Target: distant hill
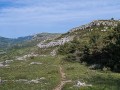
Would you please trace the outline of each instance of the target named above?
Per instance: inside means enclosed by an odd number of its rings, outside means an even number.
[[[13,45],[27,41],[32,39],[33,36],[28,36],[24,37],[20,37],[16,39],[9,38],[1,37],[0,38],[0,49],[4,49],[2,50],[9,48]]]
[[[0,37],[0,49],[6,49],[6,48],[11,46],[11,44],[15,41],[13,39],[2,37]]]
[[[47,39],[51,39],[55,38],[61,34],[58,33],[42,33],[38,34],[29,36],[21,37],[14,39],[15,38],[10,38],[0,37],[0,49],[1,51],[6,50],[10,48],[15,48],[13,47],[18,48],[25,47],[34,46],[38,44],[40,42]]]
[[[31,36],[19,37],[17,39],[13,39],[13,43],[21,43],[25,41],[32,40],[33,36],[31,34]]]

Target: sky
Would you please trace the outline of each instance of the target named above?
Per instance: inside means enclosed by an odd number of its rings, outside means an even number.
[[[55,33],[64,33],[70,30],[70,29],[81,25],[86,24],[94,20],[105,19],[112,19],[110,18],[120,19],[120,1],[118,0],[0,0],[0,36],[6,37],[13,38],[30,35],[44,32]]]

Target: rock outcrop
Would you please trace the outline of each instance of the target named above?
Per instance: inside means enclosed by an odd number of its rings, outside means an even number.
[[[46,40],[38,44],[37,46],[41,48],[47,48],[61,45],[65,44],[67,42],[71,41],[73,39],[70,37],[64,37],[66,38],[62,38],[58,40],[54,40],[48,43],[45,43]]]
[[[41,65],[43,63],[37,62],[31,62],[30,65]]]
[[[93,85],[89,84],[83,83],[79,81],[78,80],[76,85],[73,85],[77,87],[81,87],[90,86],[91,87]]]
[[[70,30],[69,32],[73,32],[79,30],[84,30],[88,28],[91,28],[93,26],[99,26],[97,27],[102,26],[108,27],[109,26],[116,27],[114,26],[118,26],[117,25],[119,21],[120,20],[96,20],[88,24],[77,27]]]
[[[13,60],[6,60],[2,62],[0,62],[0,68],[7,67],[8,67],[11,62],[13,62]]]
[[[32,54],[28,54],[20,57],[16,57],[16,60],[26,60],[28,58],[33,57],[37,57],[38,55],[39,54],[30,53]]]

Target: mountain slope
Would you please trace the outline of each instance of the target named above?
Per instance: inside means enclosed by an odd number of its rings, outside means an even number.
[[[87,43],[87,39],[88,41],[89,39],[92,35],[96,35],[100,36],[99,35],[103,38],[104,37],[113,30],[113,28],[117,26],[117,25],[120,21],[118,20],[94,20],[96,21],[92,21],[92,22],[85,25],[80,26],[72,29],[68,32],[64,34],[61,35],[53,40],[44,41],[44,42],[38,44],[39,47],[42,48],[47,47],[45,48],[50,47],[52,47],[62,45],[66,42],[72,41],[74,37],[75,38],[78,38],[82,41],[86,43]]]
[[[28,44],[28,46],[31,45],[31,46],[35,45],[40,42],[47,39],[51,39],[55,38],[61,34],[55,33],[41,33],[39,34],[29,36],[21,37],[14,39],[15,38],[10,38],[0,37],[0,49],[3,50],[7,49],[11,47],[17,46],[19,47],[22,46],[20,47],[25,46],[27,47]]]
[[[12,42],[13,44],[13,39],[6,38],[2,37],[0,37],[0,49],[3,49],[10,46],[11,44]]]
[[[86,66],[86,62],[80,62],[84,59],[89,61],[92,60],[88,57],[92,55],[93,51],[101,51],[101,50],[106,44],[103,42],[108,40],[108,42],[112,40],[107,39],[105,38],[112,35],[119,36],[119,32],[117,35],[115,32],[120,30],[116,29],[113,29],[117,26],[109,25],[111,26],[105,25],[103,25],[97,26],[93,24],[91,25],[93,26],[82,29],[78,28],[74,31],[70,31],[67,33],[61,35],[59,34],[48,34],[50,35],[44,33],[35,35],[32,39],[25,41],[22,39],[23,42],[16,45],[5,54],[0,56],[0,90],[32,90],[42,89],[45,90],[54,90],[55,87],[60,88],[62,88],[62,90],[111,90],[120,90],[119,84],[120,82],[120,74],[118,73],[111,72],[109,68],[105,67],[104,67],[102,72],[102,70],[91,70],[91,68],[95,67],[100,65],[96,64],[93,64],[92,67]],[[55,54],[58,48],[58,54],[63,54],[61,55],[57,55],[55,56],[50,54],[52,50]],[[39,47],[36,45],[48,45],[44,47]],[[119,47],[115,49],[118,49],[114,52],[119,52]],[[94,60],[100,60],[95,58],[91,58]],[[109,50],[116,50],[113,48]],[[120,55],[116,54],[118,58]],[[103,24],[105,20],[102,20]],[[97,23],[102,21],[100,20],[101,21],[97,21]],[[112,22],[110,21],[106,20],[108,21],[106,22]],[[85,57],[87,58],[82,58]],[[70,63],[73,62],[75,63]]]
[[[21,43],[25,41],[31,40],[33,36],[27,36],[25,37],[20,37],[16,39],[9,38],[1,37],[0,38],[0,49],[4,49],[5,48],[6,49],[15,44]]]
[[[74,36],[74,37],[73,41],[67,43],[62,46],[58,49],[59,54],[65,55],[66,56],[65,60],[74,62],[72,61],[84,62],[91,66],[93,68],[103,69],[105,68],[114,71],[120,72],[120,68],[119,70],[120,65],[119,61],[120,55],[119,51],[120,41],[120,32],[119,34],[120,28],[120,24],[119,26],[120,21],[116,20],[96,20],[98,21],[94,21],[89,24],[78,27],[73,29],[68,33],[65,35],[70,36]]]

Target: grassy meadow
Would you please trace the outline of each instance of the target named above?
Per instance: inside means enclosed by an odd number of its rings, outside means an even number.
[[[62,62],[62,64],[64,68],[68,80],[72,80],[74,82],[66,84],[63,88],[62,90],[120,90],[120,74],[118,73],[114,73],[110,71],[105,71],[95,70],[91,70],[87,67],[86,66],[76,62],[74,63],[66,62]],[[80,81],[84,83],[85,82],[87,84],[92,84],[92,87],[78,87],[74,86],[77,84],[77,81]]]
[[[0,83],[0,90],[51,90],[59,83],[60,79],[59,68],[57,67],[58,65],[59,60],[54,57],[48,56],[46,57],[35,57],[34,59],[30,59],[30,58],[25,61],[18,61],[16,60],[9,65],[11,66],[4,68],[0,68],[0,76],[2,80],[7,80],[7,81],[2,83],[1,85]],[[34,80],[39,78],[43,78],[44,76],[44,78],[42,81],[41,79],[39,83],[27,83],[20,81],[22,82],[15,82],[15,80],[21,80],[19,79],[26,80]],[[33,62],[38,62],[42,64],[39,65],[31,65],[29,64]]]
[[[60,82],[60,80],[59,65],[62,65],[63,68],[65,73],[66,73],[67,80],[72,80],[72,82],[65,85],[64,86],[62,90],[120,90],[120,85],[119,87],[120,81],[120,74],[118,73],[114,73],[110,71],[91,70],[84,64],[81,64],[77,62],[70,62],[64,61],[62,60],[62,56],[55,56],[55,57],[47,55],[48,56],[40,56],[32,58],[33,59],[29,58],[26,60],[21,61],[15,60],[8,65],[10,65],[9,67],[1,68],[0,69],[0,76],[2,80],[8,80],[0,84],[0,90],[53,90]],[[77,81],[85,82],[87,84],[92,84],[92,87],[76,87]],[[44,76],[44,79],[39,81],[39,83],[33,83],[35,82],[27,83],[23,81],[25,80],[29,80],[27,81],[34,80],[35,80],[39,78],[43,78]],[[29,64],[33,62],[37,62],[42,64],[38,65],[40,64],[33,65]],[[24,80],[20,82],[16,82],[16,80]]]

